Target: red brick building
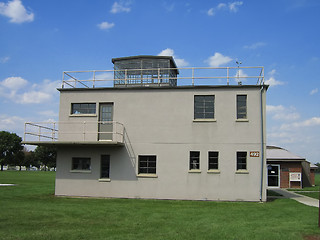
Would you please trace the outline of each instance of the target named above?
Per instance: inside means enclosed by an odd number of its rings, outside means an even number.
[[[267,183],[268,187],[281,188],[301,188],[309,186],[313,186],[315,184],[314,179],[315,169],[317,169],[317,166],[309,162],[304,158],[296,155],[292,153],[285,149],[279,147],[273,146],[267,146]]]

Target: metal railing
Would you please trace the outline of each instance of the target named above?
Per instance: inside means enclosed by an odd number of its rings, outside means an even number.
[[[122,82],[124,87],[131,86],[133,85],[129,82],[133,80],[140,82],[140,86],[146,86],[150,83],[161,86],[162,83],[166,83],[169,81],[178,81],[178,86],[193,85],[191,86],[200,85],[214,85],[218,84],[225,85],[264,85],[264,68],[260,66],[256,67],[218,67],[214,68],[210,67],[194,68],[196,67],[186,68],[164,68],[167,70],[177,70],[180,72],[179,76],[162,76],[161,74],[150,76],[150,72],[160,72],[164,69],[156,68],[158,69],[133,69],[111,70],[100,70],[78,71],[67,71],[63,72],[62,88],[84,88],[107,87],[114,87],[119,85],[114,82]],[[140,71],[140,75],[136,73]]]
[[[24,132],[24,142],[40,142],[49,141],[56,142],[54,141],[73,142],[101,141],[108,141],[124,143],[124,124],[114,121],[66,121],[64,122],[26,122]],[[103,129],[103,126],[107,126],[107,129]]]

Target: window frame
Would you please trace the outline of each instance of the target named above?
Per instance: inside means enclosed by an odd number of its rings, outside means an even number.
[[[71,103],[71,107],[70,114],[74,116],[81,115],[96,115],[96,108],[97,104],[95,103],[86,102],[82,103]],[[74,106],[79,105],[77,108]],[[87,108],[86,106],[87,104]]]
[[[219,152],[217,151],[209,151],[208,154],[208,171],[218,171],[219,169]],[[216,167],[209,167],[213,165],[216,165]],[[217,161],[213,163],[210,161],[212,161],[214,160]],[[211,155],[217,155],[215,156],[209,156]]]
[[[237,94],[236,97],[236,119],[239,120],[246,120],[248,119],[248,115],[247,108],[248,98],[247,94]],[[241,105],[241,103],[244,103],[244,106]],[[240,110],[243,108],[244,108],[244,110]],[[242,98],[243,98],[244,96],[244,99],[239,99]]]
[[[189,154],[189,172],[199,172],[200,170],[200,151],[190,151]],[[194,162],[195,161],[197,162]]]
[[[71,171],[74,172],[91,172],[91,158],[89,157],[72,157],[71,164]],[[81,166],[79,167],[75,168],[75,165]],[[77,165],[75,162],[75,161],[78,161]],[[85,165],[88,165],[86,168]]]
[[[248,166],[247,162],[248,158],[248,155],[246,151],[237,151],[236,155],[237,159],[236,166],[236,171],[248,171]]]
[[[138,176],[156,176],[157,172],[157,156],[155,155],[139,155],[138,158]],[[141,166],[143,162],[144,164],[145,162],[146,166]],[[142,169],[146,169],[146,171],[141,171]],[[154,166],[152,166],[153,164],[154,162]],[[155,170],[152,170],[153,169]]]
[[[215,95],[194,95],[194,120],[199,120],[197,121],[206,120],[215,120]],[[212,101],[206,100],[206,98],[212,98]],[[212,116],[205,116],[209,114],[212,114]],[[212,106],[210,106],[210,103],[212,103]],[[211,112],[207,110],[212,110],[212,112]],[[203,98],[202,99],[202,100],[199,99]],[[198,116],[201,115],[203,116]]]

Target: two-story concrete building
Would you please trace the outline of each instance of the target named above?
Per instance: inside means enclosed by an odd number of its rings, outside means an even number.
[[[267,87],[264,83],[263,68],[243,68],[246,73],[245,77],[240,76],[239,68],[190,68],[178,69],[172,57],[156,56],[137,56],[113,59],[114,71],[94,71],[64,72],[65,77],[60,91],[60,101],[59,122],[42,124],[26,123],[25,144],[54,145],[58,149],[55,194],[59,196],[78,196],[128,198],[174,199],[244,201],[266,201],[266,93]],[[254,70],[258,74],[249,74]],[[36,139],[27,137],[36,135]]]

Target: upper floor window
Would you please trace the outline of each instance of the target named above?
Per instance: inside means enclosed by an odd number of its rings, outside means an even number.
[[[237,152],[237,170],[247,170],[247,152]]]
[[[94,103],[72,103],[71,108],[71,114],[96,114],[96,104]]]
[[[194,97],[194,119],[214,119],[214,106],[215,96],[213,95],[197,95],[195,96]]]
[[[90,158],[78,157],[73,157],[72,160],[72,170],[91,170],[91,160]]]
[[[156,174],[156,156],[154,155],[140,155],[138,159],[138,174]]]
[[[198,151],[190,151],[190,157],[189,170],[199,170],[200,168],[200,152]]]
[[[219,153],[218,152],[214,152],[210,151],[209,153],[208,151],[208,170],[218,170],[218,157]]]
[[[247,95],[237,95],[237,119],[247,119]]]

